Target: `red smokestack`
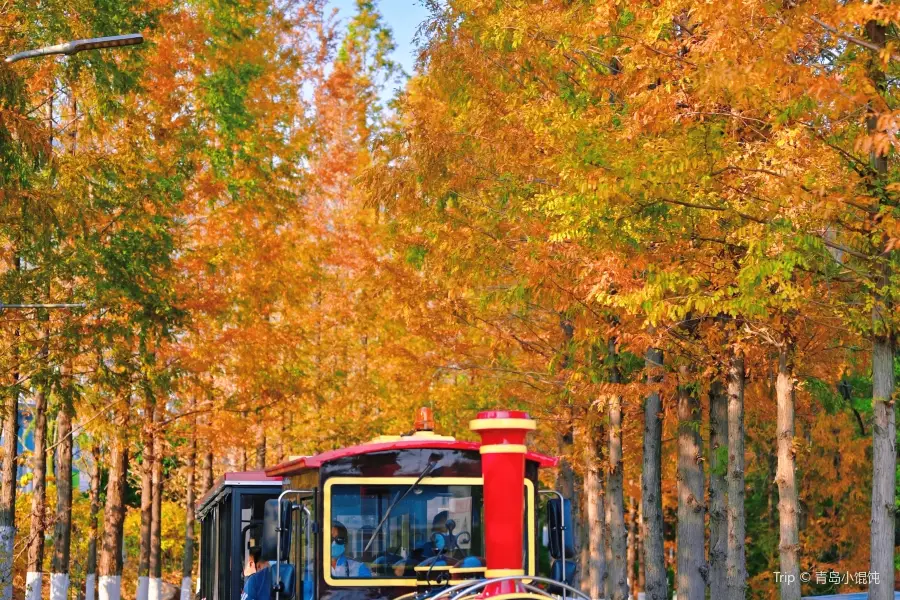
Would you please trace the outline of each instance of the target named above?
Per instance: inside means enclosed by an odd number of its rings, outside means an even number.
[[[485,575],[488,579],[524,574],[523,564],[524,488],[526,441],[527,433],[535,429],[536,423],[524,411],[485,411],[479,413],[477,419],[470,422],[470,428],[481,436],[482,471],[484,483],[484,511],[487,567]],[[522,590],[515,583],[502,582],[486,586],[482,596],[487,597]]]

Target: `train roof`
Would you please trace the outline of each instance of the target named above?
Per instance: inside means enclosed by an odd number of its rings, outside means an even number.
[[[196,505],[198,511],[202,511],[205,507],[218,497],[224,489],[237,486],[270,487],[277,489],[281,487],[283,480],[281,477],[267,475],[266,471],[258,470],[259,471],[236,472],[225,472],[199,500]]]
[[[325,452],[311,456],[297,457],[265,470],[266,475],[274,477],[284,477],[296,475],[320,468],[323,464],[344,458],[385,451],[423,449],[478,451],[482,444],[475,442],[459,441],[452,437],[439,435],[425,431],[420,431],[408,436],[381,436],[367,443]],[[557,458],[534,452],[528,452],[525,459],[538,463],[538,467],[554,467],[559,463]]]

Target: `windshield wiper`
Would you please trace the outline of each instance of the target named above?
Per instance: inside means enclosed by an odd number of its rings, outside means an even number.
[[[437,460],[432,456],[429,461],[427,466],[418,477],[416,481],[400,495],[394,499],[385,512],[383,517],[374,531],[364,549],[363,553],[367,552],[376,538],[376,536],[383,526],[389,517],[392,509],[410,493],[415,490],[426,476],[433,471],[437,464]]]

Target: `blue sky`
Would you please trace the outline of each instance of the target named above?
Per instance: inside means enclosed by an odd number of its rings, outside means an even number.
[[[378,0],[376,3],[385,21],[392,29],[397,48],[392,58],[401,65],[406,73],[412,74],[415,61],[415,50],[413,39],[420,24],[426,19],[428,12],[419,0]],[[339,18],[345,23],[353,15],[355,7],[355,0],[329,0],[329,5],[339,9]]]

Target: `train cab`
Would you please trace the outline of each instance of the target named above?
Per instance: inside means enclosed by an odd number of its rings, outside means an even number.
[[[197,503],[197,518],[200,524],[199,573],[197,595],[198,600],[240,600],[246,569],[251,548],[261,547],[265,505],[268,500],[277,499],[282,490],[283,482],[281,477],[268,476],[262,471],[255,472],[225,473]]]
[[[390,599],[415,595],[429,589],[456,585],[467,581],[507,575],[537,577],[539,488],[538,471],[557,464],[557,459],[527,450],[524,444],[465,442],[435,433],[430,410],[419,411],[415,432],[404,436],[381,436],[365,444],[294,459],[266,470],[267,476],[283,478],[283,502],[269,502],[266,518],[276,525],[266,527],[274,535],[263,542],[263,557],[288,574],[275,577],[279,600],[348,599]],[[510,564],[520,564],[522,569],[492,568],[490,554],[505,545]],[[523,468],[493,467],[492,486],[485,486],[487,461],[503,461],[511,457]],[[509,418],[502,422],[534,424],[529,419]],[[509,548],[511,535],[520,541]]]

